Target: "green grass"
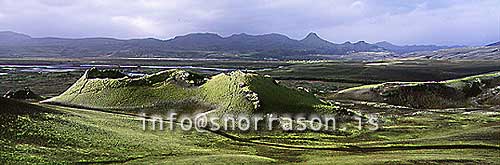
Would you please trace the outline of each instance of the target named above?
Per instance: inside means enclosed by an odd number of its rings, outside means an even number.
[[[229,73],[217,76],[200,87],[181,78],[171,74],[151,76],[129,83],[130,79],[112,78],[93,81],[94,85],[84,88],[89,94],[79,96],[68,92],[65,102],[79,105],[114,110],[109,112],[63,107],[55,105],[40,105],[0,98],[0,164],[55,164],[93,163],[162,164],[221,164],[225,163],[238,164],[431,164],[500,164],[499,113],[497,109],[443,109],[421,110],[378,103],[368,103],[352,101],[338,101],[334,105],[364,114],[378,114],[382,128],[375,131],[354,129],[358,123],[350,121],[339,123],[338,128],[346,126],[346,131],[326,132],[286,132],[282,131],[226,132],[232,139],[212,132],[202,133],[177,129],[173,131],[143,131],[139,120],[135,117],[110,112],[116,111],[135,112],[141,109],[160,111],[173,107],[185,111],[197,111],[196,109],[233,107],[257,113],[269,111],[284,112],[295,107],[320,107],[332,111],[338,109],[320,101],[311,94],[286,88],[283,83],[275,84],[272,79],[258,75],[238,73]],[[280,69],[261,72],[286,81],[319,81],[328,86],[338,86],[334,83],[363,84],[384,81],[418,81],[451,79],[498,69],[498,63],[478,62],[439,62],[409,61],[385,66],[367,65],[363,63],[319,62],[310,64],[270,62],[255,62],[252,67],[285,65]],[[0,78],[2,90],[12,86],[29,84],[44,91],[40,93],[52,95],[68,87],[59,82],[73,81],[78,74],[64,74],[14,73]],[[494,74],[487,74],[476,77],[440,82],[457,90],[468,86],[478,78],[488,80]],[[228,63],[244,66],[253,62],[206,62],[211,67],[228,67]],[[204,65],[205,62],[164,62],[146,61],[156,64],[164,63],[198,65]],[[255,93],[261,109],[256,110],[252,100],[245,97],[249,93]],[[440,149],[415,149],[428,146],[445,146]],[[480,147],[473,149],[456,149],[460,145]],[[67,90],[78,93],[83,86],[82,82],[76,88]],[[362,149],[351,151],[333,151],[340,148]],[[413,87],[422,84],[408,82],[407,86]],[[123,60],[119,63],[130,63],[141,62]],[[383,148],[378,151],[369,150],[375,147]],[[365,86],[354,90],[371,89]],[[129,96],[139,96],[139,100]],[[164,83],[167,78],[170,83]],[[325,87],[317,86],[319,90]],[[190,105],[185,107],[177,105]]]
[[[384,62],[391,62],[391,65],[372,65],[372,62],[329,61],[312,63],[294,63],[290,65],[285,65],[283,68],[260,72],[269,75],[276,79],[318,80],[332,82],[342,82],[368,84],[397,81],[413,82],[414,81],[439,81],[481,74],[499,70],[500,64],[496,61],[460,61],[430,60],[396,60]]]
[[[288,88],[278,84],[271,78],[255,74],[245,73],[238,71],[216,75],[205,83],[203,77],[194,73],[180,70],[173,70],[165,71],[139,78],[132,78],[124,77],[117,72],[107,71],[98,71],[94,69],[88,71],[72,86],[62,94],[43,102],[49,103],[98,109],[127,111],[132,112],[166,112],[175,110],[182,113],[205,112],[214,108],[220,113],[291,113],[332,112],[335,108],[326,103],[309,93]],[[107,74],[113,75],[110,79]]]
[[[292,89],[279,85],[271,78],[253,74],[245,73],[237,71],[227,74],[222,74],[215,76],[205,84],[201,86],[201,88],[204,94],[204,98],[210,102],[217,104],[223,113],[231,112],[234,113],[309,113],[315,111],[315,106],[325,104],[322,101],[311,94],[305,92]]]
[[[359,153],[339,154],[334,157],[330,156],[327,154],[322,155],[314,154],[307,154],[303,156],[307,161],[301,164],[328,164],[335,162],[342,164],[494,164],[499,162],[499,158],[494,156],[487,150],[456,150],[452,151],[434,150],[428,150],[426,151],[399,151],[381,152],[368,154],[364,153]],[[479,158],[478,155],[484,155]]]
[[[203,105],[197,103],[195,96],[196,89],[188,86],[191,83],[198,83],[201,76],[191,76],[193,73],[177,70],[172,70],[161,72],[143,77],[137,78],[130,78],[126,77],[118,78],[117,77],[109,78],[104,77],[96,78],[96,74],[100,74],[101,71],[89,70],[67,90],[64,93],[43,102],[73,106],[77,106],[91,108],[113,110],[122,110],[134,112],[146,110],[153,110],[164,109],[164,111],[172,110],[189,111],[193,111]],[[195,105],[184,105],[188,103],[195,103]],[[187,77],[182,78],[183,73]],[[106,73],[106,71],[101,72]]]
[[[256,155],[252,148],[244,147],[238,148],[220,136],[207,133],[197,133],[193,131],[182,131],[177,125],[174,131],[143,131],[141,127],[141,121],[134,117],[108,113],[52,106],[46,106],[39,109],[51,109],[51,112],[12,115],[11,113],[2,112],[2,126],[9,125],[8,132],[0,134],[0,145],[2,146],[0,151],[1,163],[8,163],[23,164],[28,162],[33,163],[45,163],[56,162],[65,163],[88,162],[125,162],[135,160],[140,160],[146,162],[151,159],[161,158],[163,162],[182,162],[181,157],[186,164],[190,158],[202,163],[212,162],[214,158],[228,162],[242,163],[261,162],[271,162],[275,160]],[[230,149],[231,145],[239,150]]]
[[[417,115],[395,113],[382,115],[383,129],[376,131],[352,131],[351,134],[339,135],[317,132],[292,133],[288,132],[258,132],[238,133],[233,135],[244,140],[230,139],[210,132],[202,133],[180,130],[178,124],[173,131],[142,131],[140,120],[132,116],[89,110],[48,105],[39,106],[7,99],[3,103],[17,107],[18,111],[1,111],[2,131],[0,135],[0,164],[46,163],[122,163],[139,164],[162,163],[169,164],[214,163],[259,164],[280,163],[297,163],[304,164],[327,163],[342,164],[346,163],[367,164],[396,163],[500,163],[498,156],[500,149],[452,149],[454,145],[475,145],[498,146],[499,127],[496,123],[500,122],[497,113],[474,113],[466,114],[462,112],[450,113],[421,113]],[[342,148],[348,146],[366,147],[419,146],[431,146],[433,145],[449,145],[450,149],[396,150],[387,150],[364,152],[349,152],[324,150],[330,148]]]
[[[377,88],[383,85],[381,84],[373,84],[371,85],[364,85],[350,88],[339,91],[338,93],[342,93],[355,91],[357,90],[368,89]]]

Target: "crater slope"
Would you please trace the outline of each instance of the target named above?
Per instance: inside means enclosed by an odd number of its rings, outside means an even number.
[[[59,96],[43,101],[45,103],[97,109],[136,112],[164,112],[175,111],[183,113],[211,112],[226,113],[297,113],[330,112],[335,111],[337,108],[307,92],[289,88],[281,85],[270,77],[238,71],[216,75],[211,78],[207,78],[194,72],[174,69],[140,77],[130,77],[117,71],[90,69],[73,85]]]

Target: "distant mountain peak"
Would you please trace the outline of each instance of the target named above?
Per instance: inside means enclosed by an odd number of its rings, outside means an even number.
[[[315,32],[311,32],[309,33],[308,34],[303,40],[302,38],[302,41],[307,40],[324,40],[318,36]]]
[[[313,55],[317,54],[326,55],[348,54],[352,52],[369,52],[373,51],[377,52],[382,51],[377,47],[369,43],[359,42],[355,45],[353,44],[345,45],[335,44],[323,39],[316,33],[312,32],[307,34],[307,36],[301,40],[292,39],[285,35],[277,33],[260,34],[256,35],[241,33],[223,37],[218,34],[205,32],[199,33],[192,33],[174,37],[167,40],[147,39],[137,39],[121,40],[109,38],[79,38],[75,39],[67,38],[52,38],[48,37],[40,38],[32,38],[27,35],[11,32],[0,32],[0,56],[13,56],[23,52],[22,51],[27,50],[27,56],[37,56],[40,54],[50,54],[54,50],[59,51],[58,56],[85,57],[106,56],[110,55],[119,57],[154,56],[168,56],[173,52],[173,56],[181,56],[186,55],[196,57],[208,57],[207,51],[219,53],[251,53],[254,58],[289,58],[286,56],[294,56],[290,58],[303,58],[302,55]],[[35,50],[43,49],[43,51],[35,51]],[[90,53],[81,50],[88,50]]]
[[[221,36],[215,33],[192,33],[182,36],[177,36],[174,38],[188,38],[195,37],[199,38],[197,37],[210,38],[222,38]]]
[[[237,38],[246,38],[251,37],[251,35],[244,33],[240,33],[236,34],[233,34],[228,37],[226,37],[226,39]]]
[[[18,45],[27,41],[31,40],[32,38],[28,35],[23,34],[10,31],[0,31],[0,44],[5,45]]]
[[[368,44],[366,41],[359,41],[354,44],[361,44],[365,45]]]
[[[316,34],[318,33],[312,32],[308,33],[308,34],[306,38],[311,37],[319,38],[320,37]]]
[[[232,36],[251,36],[249,34],[245,33],[239,33],[235,34],[230,35]]]
[[[311,47],[328,47],[332,45],[334,44],[330,42],[319,37],[316,33],[312,32],[310,32],[304,39],[300,40],[301,43]]]
[[[0,35],[1,37],[20,38],[32,38],[28,35],[24,34],[10,31],[0,31]]]
[[[382,41],[380,42],[375,43],[375,45],[395,45],[387,41]]]

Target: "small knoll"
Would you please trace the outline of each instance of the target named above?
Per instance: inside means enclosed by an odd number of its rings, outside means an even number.
[[[164,71],[138,78],[131,78],[117,71],[90,69],[70,88],[60,95],[41,102],[46,103],[97,109],[125,111],[132,112],[161,113],[172,111],[182,113],[219,112],[215,114],[236,113],[302,113],[325,112],[334,112],[337,108],[319,99],[312,94],[283,86],[279,84],[270,77],[236,71],[229,73],[224,73],[214,76],[209,80],[203,76],[192,72],[177,69]]]
[[[1,104],[0,113],[0,140],[4,140],[5,138],[10,140],[16,138],[16,135],[19,135],[20,124],[16,121],[22,116],[31,116],[31,117],[47,113],[56,114],[60,113],[60,112],[40,106],[19,100],[6,98],[4,97],[0,97],[0,106]]]
[[[416,108],[446,108],[467,107],[479,105],[499,105],[498,98],[500,82],[500,72],[485,74],[458,79],[436,82],[391,82],[380,84],[361,86],[348,89],[339,92],[330,97],[331,99],[346,100],[355,100],[381,102],[397,105],[406,106]]]
[[[2,97],[0,97],[0,106],[1,104],[0,113],[0,142],[3,147],[0,151],[4,151],[8,148],[5,144],[6,141],[17,140],[21,136],[26,133],[19,131],[27,127],[21,124],[20,124],[19,120],[30,118],[46,114],[60,114],[60,112],[37,105],[28,103],[24,101]]]
[[[246,73],[239,71],[217,75],[200,87],[206,101],[219,105],[219,112],[228,113],[284,113],[308,113],[322,111],[319,109],[329,107],[324,102],[309,93],[288,88],[278,84],[276,81],[269,77],[256,74]]]

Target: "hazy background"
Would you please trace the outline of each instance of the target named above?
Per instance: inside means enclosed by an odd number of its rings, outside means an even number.
[[[53,36],[58,37],[96,37],[135,38],[153,37],[163,39],[194,32],[214,32],[225,36],[235,33],[261,34],[266,33],[281,33],[296,39],[303,38],[309,32],[314,31],[327,40],[338,43],[362,40],[373,42],[385,40],[398,44],[430,44],[453,45],[482,45],[495,42],[500,40],[500,0],[397,0],[388,1],[362,0],[325,0],[321,1],[295,0],[259,0],[251,1],[219,0],[215,1],[171,0],[166,1],[154,0],[30,0],[0,0],[0,31],[6,30],[24,33],[37,37]]]

